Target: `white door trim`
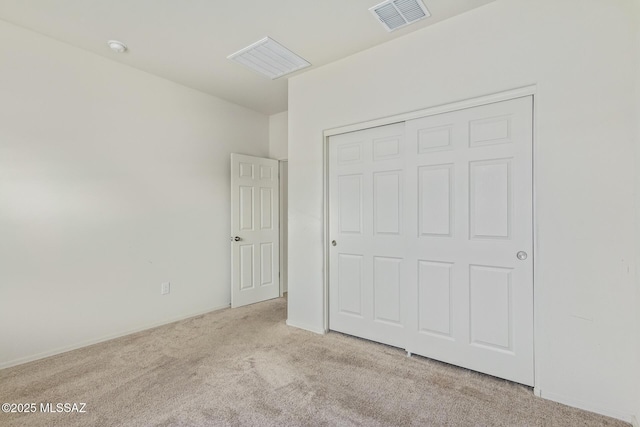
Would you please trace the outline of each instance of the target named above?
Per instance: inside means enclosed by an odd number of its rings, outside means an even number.
[[[367,129],[399,122],[404,122],[410,120],[474,107],[532,95],[536,94],[536,84],[527,86],[493,94],[457,101],[450,103],[438,105],[414,111],[386,117],[371,120],[359,123],[346,125],[325,130],[323,134],[325,146],[328,141],[328,137],[339,134]]]
[[[279,220],[280,228],[279,232],[280,246],[280,273],[279,277],[280,297],[283,297],[288,279],[288,260],[286,259],[288,255],[288,240],[285,235],[288,230],[288,212],[285,208],[288,203],[288,159],[278,160],[279,170],[279,208]],[[287,180],[283,179],[283,171],[285,162],[287,165]]]
[[[533,96],[533,133],[532,137],[533,151],[532,155],[533,187],[533,242],[534,254],[538,254],[536,188],[537,166],[537,126],[536,117],[537,105],[536,101],[537,85],[531,85],[501,92],[435,106],[423,109],[359,123],[342,126],[325,130],[323,134],[323,256],[323,328],[325,333],[329,332],[329,178],[329,136],[381,126],[463,109],[529,96]],[[539,363],[539,348],[536,344],[541,342],[541,330],[538,326],[539,320],[538,312],[539,306],[538,298],[539,292],[536,291],[536,280],[538,269],[536,261],[538,257],[534,255],[533,270],[534,295],[533,299],[534,309],[534,392],[540,397],[541,391]]]

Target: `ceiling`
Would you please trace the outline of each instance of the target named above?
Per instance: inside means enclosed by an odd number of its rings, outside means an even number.
[[[368,10],[382,0],[111,0],[0,0],[0,19],[13,23],[116,61],[267,114],[272,114],[287,110],[287,77],[271,80],[227,59],[228,55],[266,36],[271,37],[309,61],[313,65],[298,73],[329,63],[494,1],[490,0],[423,0],[432,16],[389,34]],[[127,43],[129,50],[123,54],[113,53],[105,43],[112,38]]]

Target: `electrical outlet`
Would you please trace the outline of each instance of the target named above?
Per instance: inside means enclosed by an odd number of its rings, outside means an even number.
[[[163,282],[161,285],[161,295],[165,295],[170,293],[170,282]]]

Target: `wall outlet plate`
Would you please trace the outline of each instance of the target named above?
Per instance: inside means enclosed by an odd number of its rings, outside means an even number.
[[[170,293],[170,282],[163,282],[161,285],[161,295],[165,295]]]

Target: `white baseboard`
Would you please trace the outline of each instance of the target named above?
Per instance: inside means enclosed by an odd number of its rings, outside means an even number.
[[[311,326],[294,323],[287,319],[286,324],[286,325],[297,328],[305,330],[319,334],[323,335],[327,332],[324,329],[320,328],[311,327]]]
[[[569,406],[581,409],[621,420],[632,424],[636,427],[640,427],[637,423],[637,419],[634,415],[619,409],[605,408],[593,403],[554,393],[545,392],[541,390],[538,390],[538,396],[542,398],[560,403]]]
[[[223,306],[215,307],[200,311],[167,319],[162,321],[146,324],[141,326],[116,333],[70,345],[28,356],[0,363],[0,369],[4,369],[34,361],[71,351],[117,338],[168,324],[205,314],[227,308],[231,305],[227,305]]]

